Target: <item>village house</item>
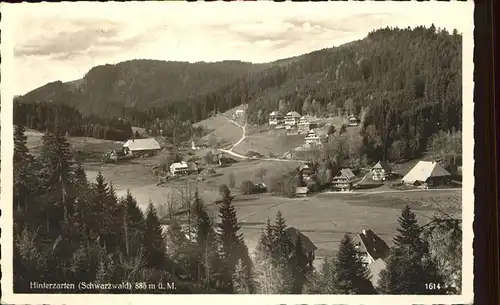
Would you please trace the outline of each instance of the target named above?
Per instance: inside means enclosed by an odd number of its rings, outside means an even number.
[[[305,197],[309,194],[310,190],[309,187],[305,186],[304,187],[298,186],[297,188],[296,186],[295,195],[297,197]]]
[[[283,114],[282,114],[277,111],[274,111],[270,113],[269,118],[269,125],[280,125],[284,123],[284,118]]]
[[[376,165],[372,167],[371,172],[373,181],[374,180],[381,181],[385,181],[388,176],[390,175],[392,170],[388,163],[381,161],[379,161]]]
[[[353,182],[356,177],[352,171],[348,168],[344,169],[341,169],[338,173],[333,179],[332,182],[332,188],[335,190],[346,191],[351,190],[353,186]]]
[[[198,150],[203,148],[207,148],[209,146],[206,143],[202,142],[198,142],[192,141],[191,145],[191,149],[194,150]]]
[[[300,114],[294,111],[290,112],[288,112],[285,117],[285,125],[290,126],[295,126],[298,122],[301,116]]]
[[[153,138],[146,138],[144,139],[131,139],[126,142],[123,146],[123,150],[127,155],[142,156],[146,155],[149,156],[157,155],[161,148],[160,144]]]
[[[232,118],[234,120],[236,120],[240,118],[244,117],[244,110],[240,109],[237,110],[233,113]]]
[[[349,126],[354,127],[359,125],[360,124],[360,120],[355,116],[353,115],[349,117],[348,127]]]
[[[297,229],[293,227],[288,227],[285,231],[288,235],[293,245],[294,246],[295,246],[298,238],[299,238],[305,255],[307,258],[308,265],[313,268],[313,264],[315,257],[315,252],[317,248],[307,236],[302,233]]]
[[[234,114],[236,118],[239,118],[243,116],[244,114],[244,110],[240,109],[239,109],[237,110],[236,110]]]
[[[310,177],[314,175],[314,170],[307,164],[302,164],[297,168],[298,172],[302,175],[302,177],[305,181],[309,179]]]
[[[299,135],[300,134],[306,134],[309,132],[310,128],[310,122],[307,117],[303,116],[299,119],[297,126]]]
[[[319,133],[318,130],[310,130],[305,138],[305,144],[310,145],[321,145],[321,138]]]
[[[360,256],[362,261],[370,272],[371,277],[371,281],[374,287],[376,287],[378,282],[381,271],[385,269],[386,265],[386,260],[389,255],[390,249],[386,242],[371,230],[364,230],[363,228],[362,233],[359,233],[355,241],[355,246]]]
[[[171,164],[170,167],[170,173],[175,176],[178,175],[183,175],[188,174],[189,170],[189,167],[187,163],[183,161],[179,162],[176,162]]]
[[[431,186],[436,186],[450,183],[451,179],[451,174],[445,169],[436,162],[432,161],[420,161],[402,178],[402,183],[411,185],[420,186],[425,188]]]

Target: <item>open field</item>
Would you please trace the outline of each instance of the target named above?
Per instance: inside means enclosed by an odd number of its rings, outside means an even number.
[[[398,227],[398,218],[404,205],[408,203],[408,199],[412,201],[412,207],[415,211],[421,224],[425,224],[437,209],[430,206],[430,202],[435,200],[444,204],[448,201],[453,202],[454,208],[445,210],[460,215],[461,190],[448,190],[437,193],[430,193],[423,190],[419,192],[384,194],[357,194],[353,193],[341,194],[321,194],[315,197],[290,199],[277,197],[273,197],[268,194],[257,196],[240,197],[234,201],[245,239],[250,249],[254,249],[267,218],[273,220],[278,210],[282,212],[289,226],[294,226],[308,236],[318,248],[316,262],[321,262],[321,257],[337,250],[344,233],[357,234],[363,229],[371,229],[378,234],[390,245]]]
[[[276,156],[280,156],[289,151],[303,144],[305,136],[303,135],[297,135],[287,136],[285,130],[270,130],[260,133],[256,133],[249,135],[238,145],[234,148],[234,152],[244,154],[249,151],[255,151],[267,157],[270,153]]]
[[[241,137],[242,133],[242,129],[238,126],[233,123],[228,119],[224,117],[220,116],[216,116],[203,121],[199,123],[195,124],[195,126],[202,126],[210,132],[201,139],[204,140],[208,140],[212,136],[216,136],[217,140],[227,145],[228,144],[237,142]]]
[[[68,137],[68,140],[71,146],[71,149],[77,157],[84,161],[93,161],[100,160],[101,156],[106,152],[113,149],[119,149],[123,147],[123,142],[98,139],[87,137]],[[37,131],[31,130],[27,130],[25,134],[27,138],[27,146],[32,154],[38,154],[43,144],[42,138],[44,134]]]
[[[221,142],[226,143],[235,143],[241,138],[242,134],[242,129],[230,121],[234,112],[239,109],[245,109],[245,106],[241,105],[225,112],[220,115],[208,118],[192,125],[195,127],[201,126],[209,131],[209,134],[205,135],[202,139],[207,140],[211,135],[215,135]],[[244,122],[237,122],[241,124],[244,124]]]

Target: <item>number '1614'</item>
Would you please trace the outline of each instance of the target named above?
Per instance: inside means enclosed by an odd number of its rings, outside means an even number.
[[[426,283],[425,286],[426,289],[429,290],[437,290],[441,289],[440,284],[438,283]]]

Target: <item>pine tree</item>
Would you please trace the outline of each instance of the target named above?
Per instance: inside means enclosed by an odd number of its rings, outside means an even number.
[[[438,271],[436,261],[430,256],[428,244],[421,239],[418,223],[416,216],[407,205],[403,210],[399,219],[400,227],[398,229],[399,235],[395,237],[395,245],[391,252],[386,269],[381,273],[378,285],[381,292],[388,294],[441,294],[445,292],[445,287],[442,287],[443,280],[441,275]],[[434,283],[437,289],[427,289],[424,283]]]
[[[286,230],[287,227],[286,222],[282,215],[281,211],[278,211],[272,229],[271,261],[276,273],[276,288],[278,292],[282,294],[291,292],[293,280],[292,277],[292,270],[290,267],[290,260],[293,250],[293,245],[291,241],[290,236]]]
[[[275,221],[272,227],[272,240],[271,257],[273,261],[276,266],[286,267],[289,258],[292,251],[292,245],[289,234],[286,231],[287,226],[282,214],[279,210],[276,215]]]
[[[416,247],[420,247],[420,230],[417,221],[416,215],[411,209],[409,205],[406,205],[403,210],[400,217],[398,219],[400,226],[397,230],[399,234],[394,237],[394,242],[397,247],[401,247],[405,245],[411,245]]]
[[[109,223],[107,206],[109,198],[109,189],[108,184],[105,180],[101,172],[98,172],[95,182],[92,189],[92,214],[89,219],[89,223],[91,234],[96,236],[99,240],[100,245],[105,246],[108,240],[105,238],[109,231],[110,230]]]
[[[146,229],[144,232],[143,242],[145,262],[145,266],[148,268],[165,269],[167,266],[167,261],[165,241],[164,239],[162,227],[154,206],[152,202],[150,202],[147,209],[146,216]]]
[[[247,272],[242,259],[239,259],[236,265],[235,266],[232,278],[233,286],[234,293],[239,294],[250,294],[250,288],[249,288],[247,283],[246,276]]]
[[[138,206],[137,202],[128,189],[126,195],[121,201],[121,205],[123,206],[122,224],[123,223],[122,230],[123,228],[124,244],[125,248],[124,251],[126,255],[139,255],[142,251],[143,237],[143,233],[146,229],[145,220],[144,215],[141,210]]]
[[[336,287],[341,294],[369,294],[375,292],[369,280],[369,271],[362,263],[361,258],[352,241],[349,235],[345,234],[341,242],[335,263],[336,279]]]
[[[220,222],[218,226],[219,230],[218,234],[220,249],[220,257],[223,264],[223,270],[225,286],[229,291],[232,291],[232,286],[231,281],[235,266],[237,262],[241,257],[241,245],[243,242],[242,234],[240,232],[240,227],[238,224],[235,207],[232,203],[233,196],[232,196],[227,188],[223,195],[222,203],[220,204],[219,213]]]
[[[292,280],[292,284],[291,293],[296,294],[301,294],[303,290],[306,280],[306,276],[309,272],[308,264],[306,255],[305,255],[301,240],[298,234],[297,237],[290,264]]]
[[[42,195],[36,198],[44,203],[42,208],[45,218],[42,226],[45,228],[45,233],[55,238],[59,235],[59,231],[61,227],[61,221],[72,203],[68,197],[75,197],[73,185],[74,177],[74,164],[73,157],[70,151],[70,146],[66,138],[61,133],[59,129],[54,133],[47,133],[42,137],[43,143],[39,159],[40,169],[38,173],[39,183],[39,188],[44,190]]]
[[[35,176],[33,174],[33,157],[31,156],[27,147],[27,138],[25,135],[25,130],[24,126],[16,125],[14,132],[14,148],[13,171],[13,196],[14,210],[16,214],[15,219],[22,223],[29,221],[24,217],[34,218],[32,217],[38,213],[28,207],[29,203],[34,202],[28,199],[33,195],[31,193],[35,191],[37,183]]]
[[[194,228],[194,232],[196,232],[196,238],[193,247],[193,255],[196,262],[195,279],[204,284],[206,289],[210,289],[214,284],[218,277],[218,269],[220,263],[217,251],[217,240],[213,225],[204,205],[203,201],[199,196],[198,190],[196,190],[193,206]]]
[[[262,232],[256,248],[255,257],[255,272],[256,292],[260,294],[276,294],[283,290],[284,281],[283,274],[283,270],[277,267],[276,263],[273,259],[273,243],[274,239],[273,234],[273,226],[268,218],[265,229]]]

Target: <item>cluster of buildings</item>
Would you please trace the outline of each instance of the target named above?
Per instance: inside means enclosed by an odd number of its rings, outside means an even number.
[[[451,173],[449,172],[436,162],[430,161],[419,161],[401,180],[402,184],[425,188],[436,186],[449,184],[451,181]],[[357,185],[370,182],[371,181],[378,185],[382,184],[382,182],[390,178],[393,174],[392,169],[388,163],[380,161],[374,165],[366,175],[362,178],[357,177],[350,168],[343,168],[333,177],[331,189],[337,191],[351,191]],[[306,183],[314,175],[314,172],[309,165],[305,164],[297,168]],[[306,187],[298,187],[296,191],[297,196],[305,196],[310,190]]]

